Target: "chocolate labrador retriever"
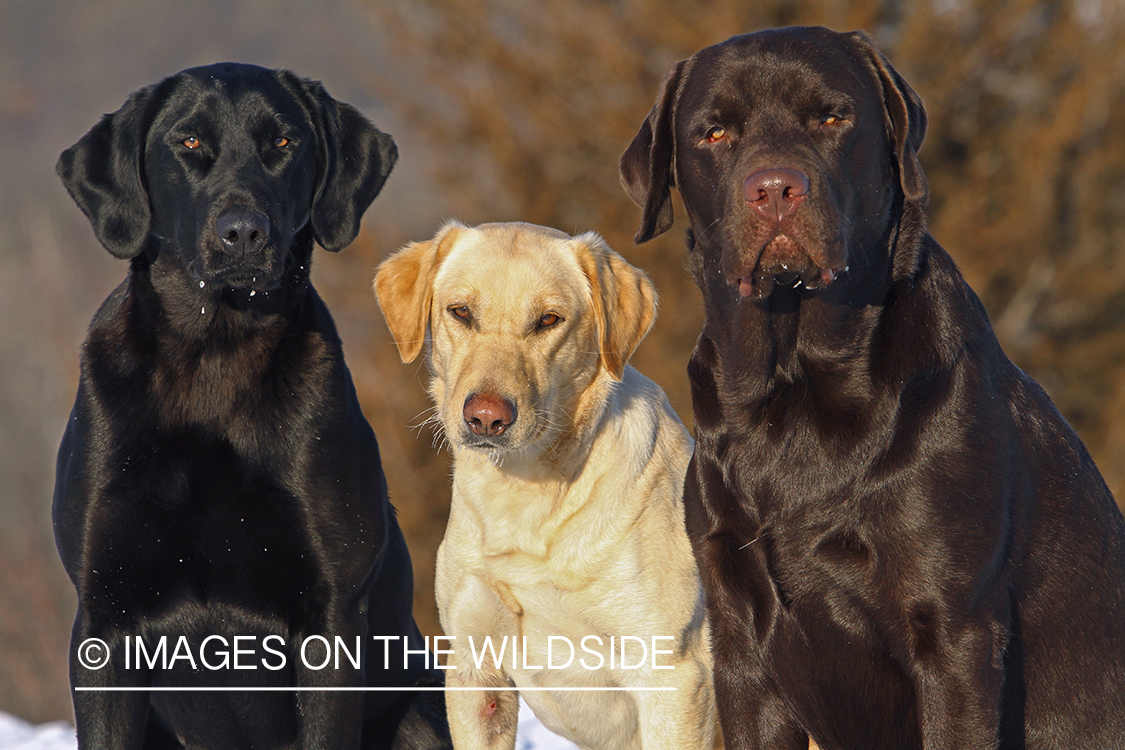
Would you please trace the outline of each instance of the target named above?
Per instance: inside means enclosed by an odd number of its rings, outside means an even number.
[[[70,654],[79,747],[85,748],[323,748],[448,747],[440,694],[360,691],[366,688],[441,684],[427,665],[411,610],[412,574],[408,551],[391,507],[374,435],[361,412],[333,322],[308,279],[314,241],[335,252],[355,239],[363,212],[380,190],[396,159],[395,143],[350,106],[333,100],[320,84],[284,72],[233,63],[187,70],[133,94],[121,109],[105,117],[59,159],[58,173],[106,249],[130,263],[129,275],[96,312],[84,347],[77,399],[59,451],[54,506],[56,545],[80,600]],[[404,663],[403,643],[418,652]]]
[[[808,734],[824,749],[1116,748],[1125,746],[1125,522],[1090,456],[1042,389],[1010,362],[998,345],[985,312],[948,255],[927,232],[923,210],[928,188],[917,158],[927,123],[920,99],[862,34],[790,27],[735,37],[674,65],[651,112],[620,161],[624,186],[643,210],[640,243],[672,225],[670,187],[678,186],[690,223],[690,264],[705,300],[705,323],[689,366],[698,442],[685,486],[687,524],[706,589],[722,730],[730,748],[803,748]]]

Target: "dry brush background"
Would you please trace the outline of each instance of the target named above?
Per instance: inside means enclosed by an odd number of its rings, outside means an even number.
[[[682,209],[675,230],[641,247],[631,242],[640,215],[618,184],[616,161],[647,113],[664,72],[672,62],[739,32],[795,23],[866,30],[922,96],[931,122],[921,156],[931,185],[931,227],[983,299],[1009,356],[1044,385],[1086,442],[1119,501],[1125,498],[1125,10],[1117,0],[648,0],[339,0],[321,12],[308,0],[256,0],[235,6],[281,9],[313,19],[297,29],[275,16],[241,18],[239,29],[282,23],[288,36],[254,33],[244,56],[223,45],[182,53],[184,61],[114,92],[101,112],[116,108],[130,89],[189,65],[225,58],[283,66],[323,79],[331,92],[360,104],[398,140],[404,156],[352,248],[338,256],[321,255],[313,279],[337,318],[364,409],[378,434],[393,497],[413,552],[417,615],[426,633],[438,632],[432,597],[433,560],[447,513],[449,462],[415,426],[426,408],[424,367],[401,364],[369,290],[374,266],[406,240],[428,236],[449,216],[467,221],[526,220],[574,232],[595,229],[630,260],[651,273],[661,294],[661,316],[633,362],[664,387],[683,418],[691,423],[685,366],[701,321],[700,296],[683,271]],[[74,601],[55,557],[47,524],[53,455],[73,393],[79,337],[98,302],[124,276],[124,267],[99,257],[89,231],[53,185],[50,199],[28,204],[14,186],[26,157],[0,150],[6,231],[0,250],[0,471],[0,709],[38,720],[69,717],[64,658]],[[0,136],[50,114],[16,65],[0,58]],[[305,62],[294,40],[313,35],[330,53],[328,62]],[[58,149],[71,144],[100,112],[85,111],[59,135]],[[70,40],[79,45],[95,20],[75,13]],[[66,56],[53,61],[62,76],[94,75],[68,67]],[[224,12],[221,0],[202,0],[203,11]],[[113,0],[113,8],[126,17],[129,0]]]

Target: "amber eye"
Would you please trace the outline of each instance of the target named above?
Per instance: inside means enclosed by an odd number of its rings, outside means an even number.
[[[722,140],[726,137],[725,129],[721,127],[715,126],[708,130],[704,139],[706,143],[712,144]]]
[[[278,137],[274,142],[274,146],[277,148],[283,148],[290,144],[290,139],[283,137]]]
[[[822,118],[822,125],[831,126],[842,124],[845,120],[841,117],[836,115],[828,115]]]
[[[454,306],[449,308],[449,311],[452,315],[461,320],[467,322],[471,319],[471,313],[468,307],[463,305],[461,306]]]
[[[545,313],[539,320],[537,326],[540,328],[548,328],[554,326],[562,320],[560,316],[554,313]]]
[[[182,143],[186,148],[194,150],[198,148],[202,145],[200,140],[194,136],[190,136],[182,141]]]

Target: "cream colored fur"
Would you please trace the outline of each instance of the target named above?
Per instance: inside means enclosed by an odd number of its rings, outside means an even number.
[[[490,224],[471,229],[452,222],[429,241],[411,244],[384,262],[376,274],[376,294],[405,362],[426,351],[438,421],[455,459],[450,520],[437,558],[436,593],[443,629],[455,639],[446,684],[451,687],[671,687],[670,692],[523,692],[524,698],[546,726],[584,748],[711,749],[718,733],[700,584],[684,526],[681,494],[693,443],[660,388],[626,363],[655,319],[655,294],[650,281],[593,234],[574,236],[528,224]],[[447,706],[456,749],[513,748],[517,718],[517,695],[505,691],[447,692]],[[492,392],[516,404],[516,421],[498,438],[483,441],[468,430],[462,411],[470,394]],[[646,669],[609,669],[609,637],[641,636],[650,648]],[[479,646],[484,636],[528,638],[513,669],[510,640],[502,667],[495,668],[490,657],[477,670],[467,637]],[[565,636],[577,653],[568,669],[527,669],[523,666],[547,666],[547,636]],[[599,661],[580,647],[586,636],[602,637],[603,668],[587,670]],[[664,636],[656,663],[673,669],[652,669],[652,636]],[[639,660],[640,647],[630,641],[625,650],[629,664]],[[566,646],[555,639],[554,664],[565,662]]]

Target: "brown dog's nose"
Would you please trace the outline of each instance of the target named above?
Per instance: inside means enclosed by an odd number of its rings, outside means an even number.
[[[763,215],[778,221],[794,213],[811,188],[807,176],[797,170],[785,168],[758,171],[747,178],[744,184],[744,194],[747,202]]]
[[[516,405],[509,400],[494,394],[484,393],[472,394],[466,399],[463,410],[463,416],[470,430],[477,435],[490,436],[498,436],[514,423],[517,414]]]

